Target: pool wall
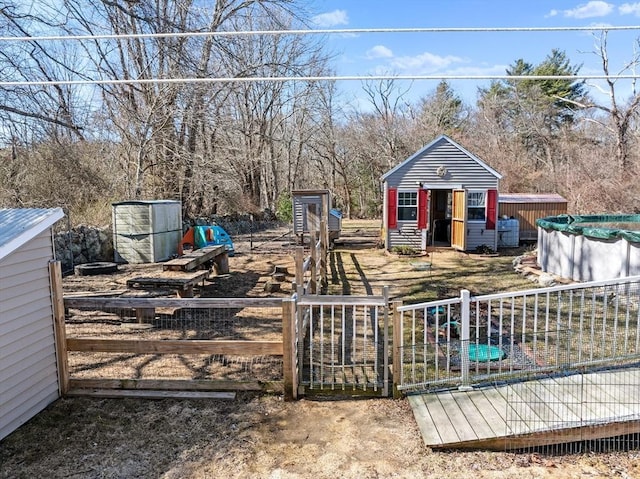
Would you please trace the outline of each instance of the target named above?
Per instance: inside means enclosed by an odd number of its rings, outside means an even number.
[[[553,227],[549,228],[542,227],[538,221],[538,237],[537,260],[543,271],[577,281],[593,281],[611,279],[640,274],[640,242],[630,241],[628,237],[635,239],[636,234],[616,234],[611,230],[601,230],[609,233],[606,239],[583,234],[573,228],[574,231],[564,231],[558,230]],[[551,218],[545,218],[541,223],[549,226]]]

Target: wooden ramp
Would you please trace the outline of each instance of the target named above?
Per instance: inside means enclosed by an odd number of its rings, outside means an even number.
[[[550,378],[506,385],[479,388],[471,391],[456,390],[410,395],[408,399],[426,445],[433,448],[505,450],[566,443],[640,433],[640,368],[628,369]]]

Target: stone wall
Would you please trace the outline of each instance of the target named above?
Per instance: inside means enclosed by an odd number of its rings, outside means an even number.
[[[95,262],[114,262],[113,239],[111,229],[102,230],[97,228],[80,225],[66,232],[57,233],[54,239],[56,256],[62,263],[63,271],[72,271],[75,265]]]
[[[57,233],[55,239],[56,258],[62,262],[63,272],[71,272],[76,265],[95,262],[114,262],[113,234],[111,229],[102,229],[81,225],[73,228],[69,231]],[[265,214],[263,215],[256,215],[252,221],[250,215],[222,216],[213,218],[210,224],[217,224],[223,227],[232,238],[236,235],[259,231],[283,225],[282,223]]]

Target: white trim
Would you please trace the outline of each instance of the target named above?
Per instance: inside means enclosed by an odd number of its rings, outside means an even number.
[[[488,189],[467,189],[466,192],[467,197],[466,206],[466,217],[468,223],[478,224],[487,223],[487,210],[488,206],[487,203],[488,193]],[[469,219],[469,196],[474,193],[482,193],[484,196],[484,219]],[[472,208],[478,208],[476,209],[483,208],[480,206],[472,206]]]
[[[460,189],[464,188],[462,184],[445,184],[447,185],[439,184],[431,184],[423,183],[422,185],[422,189],[427,190],[447,190]]]

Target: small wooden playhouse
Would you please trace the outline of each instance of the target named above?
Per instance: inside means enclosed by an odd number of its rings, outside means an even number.
[[[63,387],[59,379],[60,359],[57,354],[55,327],[56,302],[63,299],[55,296],[54,291],[61,291],[60,263],[54,261],[53,225],[64,216],[62,209],[0,209],[0,421],[0,440],[30,419],[59,397]]]
[[[473,251],[482,246],[496,250],[498,237],[496,228],[497,224],[498,191],[501,174],[447,136],[443,134],[382,176],[384,206],[382,236],[386,249],[391,250],[395,247],[407,247],[424,251],[431,246],[449,246],[464,251]]]

